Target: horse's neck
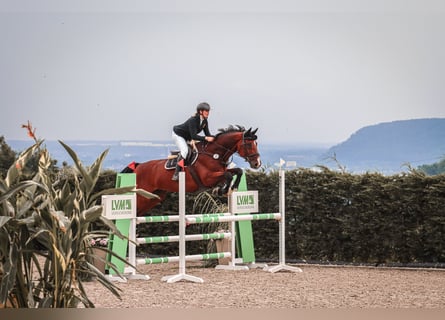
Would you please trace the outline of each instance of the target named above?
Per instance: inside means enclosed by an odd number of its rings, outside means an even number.
[[[217,138],[214,142],[209,144],[209,147],[213,148],[215,152],[219,153],[222,155],[226,155],[230,156],[234,153],[236,152],[236,146],[239,140],[239,139],[236,135],[233,135],[229,136],[221,136]]]

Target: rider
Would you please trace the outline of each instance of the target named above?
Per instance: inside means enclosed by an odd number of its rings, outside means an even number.
[[[181,168],[179,161],[182,159],[187,159],[188,151],[187,141],[195,140],[202,141],[212,142],[215,138],[210,133],[208,126],[208,118],[210,111],[210,106],[207,102],[203,102],[198,104],[196,109],[196,113],[185,122],[179,125],[175,125],[173,128],[172,137],[180,151],[174,175],[173,174],[172,180],[178,180],[178,175]],[[204,131],[205,136],[197,135],[202,131]]]

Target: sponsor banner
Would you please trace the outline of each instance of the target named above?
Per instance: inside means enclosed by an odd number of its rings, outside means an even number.
[[[258,212],[259,208],[258,203],[258,191],[243,191],[241,192],[232,192],[230,199],[230,204],[229,208],[231,213],[254,213]]]
[[[102,215],[111,220],[127,219],[136,218],[136,194],[126,194],[124,195],[110,195],[102,196],[102,204],[104,208]]]

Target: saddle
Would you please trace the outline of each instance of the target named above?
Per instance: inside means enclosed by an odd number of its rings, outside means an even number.
[[[167,158],[167,159],[164,166],[166,170],[170,170],[175,169],[178,161],[178,159],[180,152],[179,150],[172,150]],[[189,145],[188,148],[188,152],[187,159],[185,159],[184,164],[185,166],[189,166],[193,165],[196,161],[198,157],[198,151],[193,148]]]

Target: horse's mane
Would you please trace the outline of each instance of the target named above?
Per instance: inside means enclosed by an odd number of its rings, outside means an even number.
[[[257,138],[256,133],[257,129],[256,128],[253,132],[251,128],[250,129],[246,131],[245,127],[240,125],[230,125],[226,128],[222,128],[218,129],[218,134],[217,132],[216,137],[218,137],[224,134],[235,132],[244,132],[244,138],[247,139],[255,139]]]
[[[222,128],[218,129],[218,134],[217,132],[216,137],[220,135],[232,132],[244,132],[245,130],[246,129],[242,126],[238,125],[230,125],[226,128]]]

